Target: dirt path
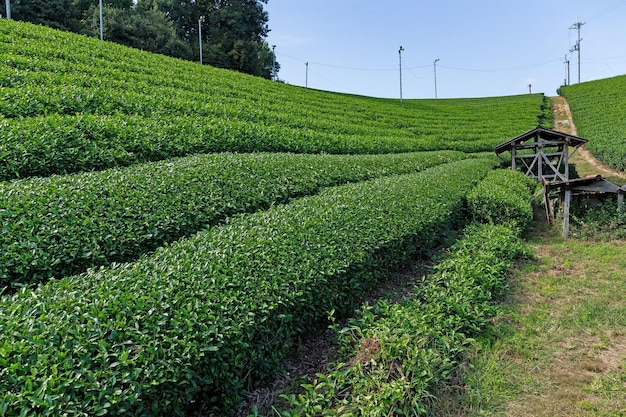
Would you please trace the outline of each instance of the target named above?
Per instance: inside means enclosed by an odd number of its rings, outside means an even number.
[[[573,162],[579,165],[586,165],[584,169],[579,168],[579,173],[581,176],[590,175],[595,175],[599,174],[605,177],[617,177],[626,179],[626,173],[615,170],[605,165],[597,159],[583,146],[577,152],[573,158]],[[554,120],[554,129],[560,132],[576,136],[578,136],[577,130],[572,118],[572,115],[566,98],[561,96],[551,97]]]

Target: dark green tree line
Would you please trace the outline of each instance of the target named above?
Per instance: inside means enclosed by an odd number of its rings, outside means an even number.
[[[231,69],[271,79],[273,63],[279,67],[265,38],[269,32],[268,15],[263,6],[267,0],[103,0],[103,33],[106,40],[153,52],[190,60],[198,60],[200,53],[199,24],[202,17],[202,44],[203,62],[214,66]],[[12,18],[92,36],[99,36],[99,0],[11,0]],[[5,12],[3,3],[0,11]]]

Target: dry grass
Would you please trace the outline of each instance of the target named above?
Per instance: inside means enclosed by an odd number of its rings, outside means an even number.
[[[512,395],[505,401],[503,414],[510,417],[573,416],[626,416],[626,266],[624,262],[626,251],[626,242],[594,243],[560,239],[556,235],[548,239],[544,236],[533,242],[539,261],[515,277],[513,294],[510,300],[509,313],[514,319],[509,330],[514,333],[504,343],[509,354],[504,359],[512,369],[511,380],[515,381]]]

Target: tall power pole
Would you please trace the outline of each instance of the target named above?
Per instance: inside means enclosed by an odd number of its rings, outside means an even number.
[[[11,19],[11,15],[10,0],[6,0],[6,17],[7,19]]]
[[[405,49],[401,46],[400,45],[399,52],[399,66],[400,86],[400,101],[401,105],[403,101],[402,92],[402,59],[401,52]]]
[[[309,64],[307,61],[305,64],[306,68],[305,83],[305,88],[308,88],[308,72]]]
[[[438,97],[437,90],[437,73],[436,66],[437,62],[441,59],[436,58],[433,63],[434,69],[434,79],[435,95],[435,99],[439,98]]]
[[[275,70],[276,63],[275,65],[276,60],[275,51],[276,45],[272,45],[272,70],[271,79],[274,80],[276,79],[276,68]]]
[[[566,86],[570,85],[570,62],[567,57],[567,55],[566,53],[564,62],[565,66],[565,74],[564,85]]]
[[[99,17],[100,23],[99,21],[100,27],[100,39],[102,42],[103,38],[103,7],[102,0],[100,0],[99,3]]]
[[[199,44],[199,60],[201,65],[203,65],[203,55],[202,34],[202,24],[205,20],[205,16],[200,16],[199,20],[198,21]]]
[[[585,23],[579,21],[570,27],[570,29],[576,29],[577,31],[577,41],[575,45],[570,51],[571,52],[577,51],[578,57],[578,83],[582,82],[581,81],[581,70],[580,72],[581,60],[580,43],[582,40],[580,35],[581,25],[582,27]]]

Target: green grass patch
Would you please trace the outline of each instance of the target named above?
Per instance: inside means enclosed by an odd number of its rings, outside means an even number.
[[[447,415],[483,416],[488,415],[552,416],[557,415],[596,416],[622,416],[626,411],[626,386],[624,382],[626,355],[626,282],[623,278],[626,265],[623,254],[626,249],[623,241],[603,242],[591,242],[557,237],[556,233],[535,235],[530,242],[538,256],[538,261],[521,267],[510,281],[512,290],[505,303],[503,312],[498,318],[493,337],[480,342],[466,361],[464,373],[460,375],[456,389],[450,386],[446,394],[457,407]]]

